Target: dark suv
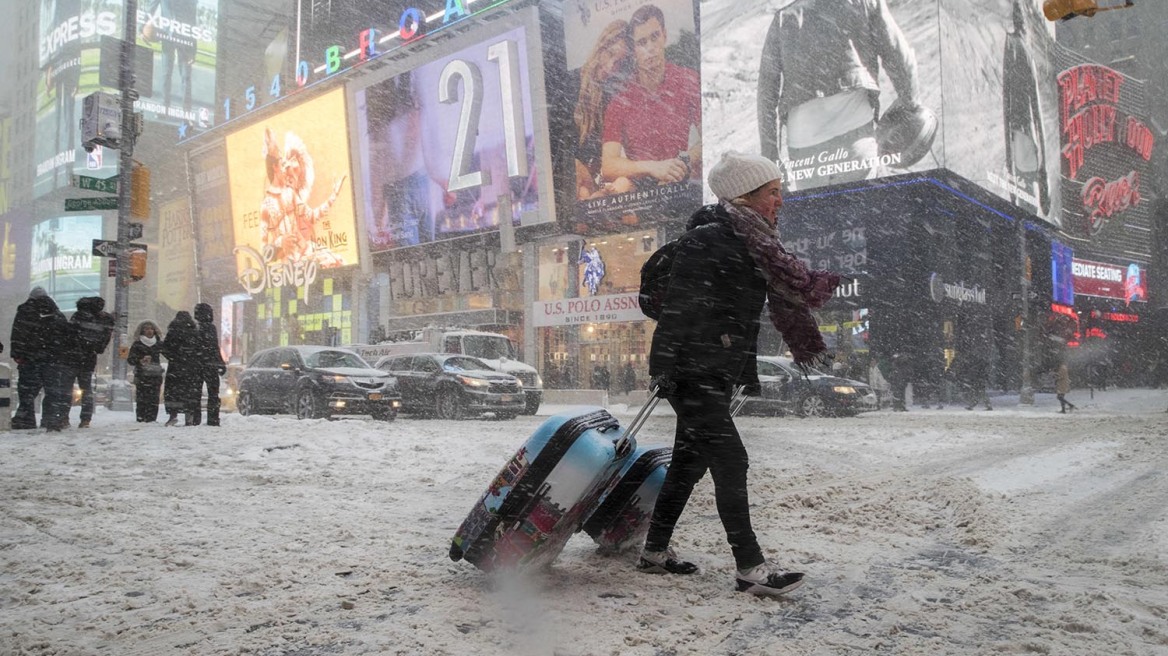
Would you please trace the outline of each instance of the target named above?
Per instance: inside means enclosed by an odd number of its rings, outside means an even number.
[[[340,348],[316,346],[290,346],[268,349],[257,353],[239,376],[237,408],[241,415],[268,413],[295,413],[298,418],[326,418],[338,414],[367,414],[378,420],[393,421],[402,403],[396,382],[389,374],[371,367],[354,352]]]
[[[391,374],[397,379],[403,402],[402,411],[434,415],[446,419],[456,419],[492,411],[497,419],[512,419],[525,409],[525,397],[521,382],[512,375],[492,370],[487,364],[473,357],[455,354],[434,354],[430,353],[383,357],[377,364],[377,368]]]

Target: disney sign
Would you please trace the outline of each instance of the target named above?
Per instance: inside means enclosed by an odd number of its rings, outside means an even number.
[[[233,252],[237,254],[242,252],[253,263],[257,265],[242,269],[238,279],[246,292],[253,295],[258,295],[270,287],[299,286],[311,285],[317,280],[318,264],[315,258],[310,258],[295,260],[275,261],[275,248],[269,245],[263,247],[262,253],[249,246],[236,246]]]

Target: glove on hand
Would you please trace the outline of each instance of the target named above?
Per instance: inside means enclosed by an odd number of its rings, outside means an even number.
[[[657,391],[660,396],[664,397],[668,397],[676,393],[677,385],[668,375],[659,375],[652,378],[649,386],[650,391]]]
[[[841,280],[839,274],[824,270],[817,270],[809,273],[812,279],[811,289],[805,295],[808,306],[812,309],[818,309],[831,299]]]

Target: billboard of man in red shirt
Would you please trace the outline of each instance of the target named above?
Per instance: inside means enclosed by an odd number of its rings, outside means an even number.
[[[633,53],[634,70],[632,78],[622,92],[611,100],[604,115],[601,173],[606,182],[627,178],[639,189],[701,180],[701,128],[700,81],[697,71],[674,64],[666,59],[667,34],[663,11],[655,5],[647,3],[636,10],[629,21],[628,31]]]

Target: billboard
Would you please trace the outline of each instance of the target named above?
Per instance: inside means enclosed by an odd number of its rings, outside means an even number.
[[[74,309],[76,301],[82,297],[101,295],[101,268],[104,258],[92,256],[93,240],[102,238],[103,221],[101,215],[69,215],[46,220],[36,224],[33,229],[30,263],[30,286],[42,286],[64,312]]]
[[[195,268],[194,237],[190,205],[188,198],[181,198],[162,205],[159,210],[159,237],[158,244],[164,256],[158,259],[157,300],[175,311],[192,307],[197,300],[195,277],[191,275]]]
[[[79,122],[83,98],[99,89],[100,41],[102,36],[121,37],[122,0],[40,0],[38,40],[41,76],[35,99],[35,171],[33,193],[36,197],[69,185],[74,171],[93,177],[109,177],[117,173],[117,154],[99,147],[91,153],[86,153],[80,146]]]
[[[1134,302],[1147,302],[1147,277],[1146,267],[1132,261],[1125,265],[1120,265],[1075,258],[1072,267],[1074,290],[1075,295],[1091,296],[1119,300],[1130,306]]]
[[[524,27],[517,27],[359,90],[355,95],[359,158],[363,169],[362,196],[366,235],[370,253],[427,243],[499,228],[501,212],[500,201],[509,198],[511,222],[516,226],[538,222],[540,197],[528,49],[534,47]]]
[[[694,0],[621,0],[603,3],[575,3],[574,10],[567,5],[564,16],[565,58],[569,78],[565,86],[568,96],[556,103],[570,113],[571,139],[565,139],[562,147],[570,148],[575,170],[576,223],[581,231],[601,231],[636,224],[647,218],[687,214],[700,202],[703,173],[703,118],[696,9]]]
[[[1058,85],[1063,215],[1064,231],[1087,242],[1075,251],[1124,260],[1132,258],[1145,263],[1151,259],[1152,239],[1151,200],[1146,186],[1155,139],[1153,132],[1146,123],[1147,107],[1144,84],[1106,66],[1092,63],[1064,48],[1058,48],[1055,55],[1060,67],[1055,79]]]
[[[136,18],[137,27],[136,40],[139,45],[149,48],[153,59],[153,95],[135,101],[135,110],[143,112],[147,118],[172,124],[186,123],[205,129],[212,126],[216,101],[216,77],[219,0],[143,0],[138,6]]]
[[[254,295],[272,287],[309,285],[316,279],[319,270],[358,264],[356,226],[351,181],[344,90],[336,89],[230,134],[225,138],[234,233],[237,271],[243,290]]]
[[[225,149],[221,140],[214,147],[190,156],[192,193],[198,251],[198,260],[201,270],[203,283],[216,288],[223,288],[223,293],[238,293],[238,285],[235,279],[236,262],[234,252],[235,240]]]
[[[708,0],[701,4],[703,105],[707,161],[712,165],[725,151],[759,152],[780,162],[789,192],[946,167],[1051,223],[1059,223],[1057,105],[1049,51],[1053,46],[1052,29],[1041,13],[1041,0],[780,0]]]

